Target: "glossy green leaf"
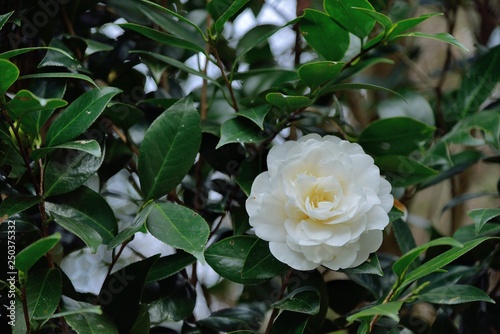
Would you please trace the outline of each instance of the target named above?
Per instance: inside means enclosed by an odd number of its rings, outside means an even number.
[[[241,277],[244,279],[269,279],[274,277],[287,270],[289,267],[276,259],[271,253],[267,242],[261,239],[257,239],[250,249],[244,263],[241,273]]]
[[[500,209],[476,209],[466,212],[470,216],[474,223],[475,227],[475,234],[479,234],[481,230],[485,223],[496,217],[500,216]]]
[[[18,79],[19,75],[19,70],[16,65],[9,61],[4,59],[0,59],[0,71],[2,74],[2,80],[0,80],[0,95],[2,100],[4,99],[3,95],[4,95],[12,84]]]
[[[181,249],[195,256],[199,261],[204,262],[204,249],[207,242],[210,230],[206,221],[198,214],[186,207],[166,202],[168,203],[156,203],[149,214],[146,225],[151,234],[161,241],[173,247]]]
[[[305,96],[293,96],[285,95],[281,93],[270,93],[266,95],[266,101],[272,105],[278,108],[290,111],[294,111],[310,106],[313,102],[311,99]]]
[[[404,33],[397,35],[391,36],[391,41],[406,37],[412,37],[427,38],[436,40],[444,42],[455,46],[465,51],[469,50],[460,42],[451,35],[448,33],[444,33],[430,34],[419,32],[410,32],[408,33]]]
[[[402,290],[415,281],[432,273],[440,269],[458,258],[473,249],[480,244],[491,238],[485,237],[481,238],[475,239],[464,244],[463,247],[457,248],[453,248],[426,262],[419,267],[412,271],[408,273],[400,288]]]
[[[443,237],[428,242],[413,249],[409,251],[402,256],[393,264],[392,268],[395,274],[402,278],[405,274],[411,264],[424,252],[431,247],[446,245],[457,247],[462,247],[463,245],[461,243],[450,237]]]
[[[448,143],[453,143],[471,146],[479,146],[487,143],[500,150],[500,110],[492,110],[490,111],[484,111],[473,114],[465,118],[456,124],[443,138],[444,141]],[[483,131],[483,138],[472,135],[474,128]]]
[[[205,252],[205,258],[207,262],[219,275],[232,281],[243,284],[254,284],[262,282],[262,279],[252,278],[244,278],[242,274],[247,259],[253,246],[258,240],[258,238],[250,236],[236,236],[224,239],[210,246]]]
[[[35,96],[33,93],[27,90],[19,90],[16,94],[12,100],[7,103],[7,107],[9,110],[12,117],[16,119],[20,119],[25,116],[25,114],[36,111],[41,111],[59,108],[67,105],[67,102],[61,99],[46,99]]]
[[[264,119],[271,109],[271,107],[266,105],[262,105],[264,106],[260,106],[254,107],[249,109],[241,110],[237,113],[237,116],[245,117],[255,123],[262,131],[264,128]]]
[[[370,34],[375,24],[375,20],[358,9],[355,8],[361,8],[373,11],[375,10],[368,0],[332,0],[330,1],[325,1],[324,6],[326,13],[331,17],[346,30],[362,39]]]
[[[344,272],[349,275],[352,274],[370,274],[374,275],[383,276],[383,273],[378,256],[374,253],[370,255],[370,256],[365,262],[358,266],[357,267],[341,270],[341,272]]]
[[[70,192],[78,188],[89,178],[97,172],[103,161],[104,155],[103,153],[100,158],[93,155],[79,150],[57,150],[45,167],[44,181],[44,194],[46,197]]]
[[[99,314],[86,312],[81,311],[93,306],[90,304],[72,300],[66,297],[63,297],[63,304],[62,309],[66,312],[73,312],[73,314],[65,315],[64,317],[69,326],[78,334],[118,334],[116,327],[109,317],[101,313],[103,311],[99,309]]]
[[[306,9],[300,23],[300,27],[303,36],[311,47],[317,51],[325,60],[338,61],[342,59],[350,44],[350,38],[348,32],[340,26],[329,16],[319,11],[308,9]]]
[[[98,296],[98,302],[102,307],[104,313],[108,315],[115,324],[120,333],[128,332],[134,323],[139,313],[139,307],[143,290],[149,270],[158,258],[159,254],[141,261],[130,264],[108,276],[105,280]]]
[[[201,141],[201,134],[200,117],[190,98],[186,98],[179,101],[165,111],[151,125],[145,135],[141,145],[138,166],[142,192],[146,200],[158,198],[166,194],[179,184],[194,163]]]
[[[121,92],[118,88],[106,87],[100,90],[96,89],[92,90],[81,95],[66,108],[56,119],[52,124],[47,133],[46,140],[47,146],[53,146],[68,142],[84,132],[97,118],[103,111],[114,96]]]
[[[228,120],[222,124],[221,129],[221,138],[219,142],[216,147],[217,149],[229,143],[257,143],[265,139],[262,132],[253,122],[237,117]]]
[[[51,147],[45,147],[31,151],[30,157],[34,160],[37,160],[45,156],[51,152],[56,149],[70,149],[85,152],[92,155],[96,157],[101,157],[101,149],[97,141],[93,140],[77,140],[73,141]]]
[[[41,319],[48,319],[57,310],[62,293],[62,288],[61,275],[59,269],[43,269],[45,270],[35,272],[28,277],[26,285],[26,299],[30,320],[34,321],[34,318]]]
[[[298,73],[300,77],[307,85],[313,89],[325,83],[326,82],[334,79],[338,76],[345,65],[345,62],[325,61],[318,61],[316,62],[308,63],[303,65],[298,69]]]
[[[309,321],[309,315],[305,314],[287,311],[282,311],[279,315],[273,324],[271,329],[270,334],[280,334],[284,333],[293,334],[303,334],[305,331]]]
[[[60,72],[56,72],[52,73],[40,73],[24,75],[18,78],[21,80],[22,79],[48,79],[46,78],[53,79],[74,79],[86,81],[97,88],[98,87],[96,83],[88,76],[83,74],[76,73]]]
[[[30,268],[43,256],[49,251],[58,243],[61,238],[61,234],[57,233],[38,240],[32,243],[22,250],[16,255],[16,268],[22,272],[27,273]]]
[[[101,195],[86,187],[84,186],[70,193],[58,196],[47,198],[46,207],[49,212],[57,215],[57,222],[63,226],[67,225],[84,226],[89,227],[98,232],[102,240],[101,243],[108,244],[117,233],[117,222],[112,209]],[[86,236],[81,233],[75,233],[85,241]]]
[[[151,325],[150,316],[147,307],[143,304],[139,304],[139,311],[135,321],[132,327],[128,332],[128,334],[140,334],[147,333],[150,331]]]
[[[457,285],[448,285],[433,289],[418,296],[418,300],[424,301],[435,304],[439,304],[452,305],[480,301],[495,303],[494,300],[490,298],[486,292],[474,286],[455,284]]]
[[[383,172],[387,177],[392,185],[396,187],[404,187],[420,183],[439,173],[435,170],[430,168],[416,161],[401,155],[388,155],[375,158],[375,163]]]
[[[327,93],[338,91],[347,90],[359,90],[363,89],[370,90],[381,91],[398,96],[404,100],[403,96],[392,90],[385,87],[380,86],[372,84],[360,83],[353,83],[347,82],[349,83],[343,83],[331,85],[327,85],[319,91],[318,95],[323,95]],[[379,58],[376,62],[372,64],[367,64],[370,66],[376,63],[390,63]],[[355,73],[362,69],[356,69],[354,72]]]
[[[15,11],[13,11],[0,15],[0,30],[1,30],[10,17],[14,12]]]
[[[353,7],[352,8],[353,10],[357,10],[366,15],[370,17],[380,24],[386,31],[392,28],[393,24],[391,19],[387,16],[372,9],[367,8]]]
[[[199,320],[201,324],[221,332],[227,332],[245,329],[256,331],[260,326],[259,320],[264,316],[260,313],[248,308],[240,307],[230,308],[220,310],[212,313],[209,317]]]
[[[47,67],[65,67],[69,69],[77,70],[86,72],[90,72],[84,68],[80,61],[71,54],[71,50],[68,48],[64,42],[54,37],[50,42],[51,49],[47,50],[47,52],[43,58],[38,65],[38,68]],[[60,52],[61,49],[64,53]]]
[[[177,252],[177,253],[159,258],[152,267],[148,273],[147,282],[152,282],[160,280],[168,277],[176,273],[195,262],[196,258],[190,254],[180,251]]]
[[[230,19],[246,5],[250,0],[213,0],[208,3],[207,9],[216,20],[214,26],[216,34],[221,34],[225,23]]]
[[[294,312],[307,314],[314,315],[318,313],[320,309],[320,296],[318,290],[312,287],[305,286],[292,291],[285,297],[277,302],[275,302],[272,306],[281,310],[286,310]]]
[[[401,254],[405,254],[417,246],[413,235],[409,227],[409,224],[401,219],[397,219],[392,222],[392,226],[397,243],[401,252]]]
[[[155,204],[153,202],[149,202],[136,216],[132,224],[126,227],[122,230],[112,239],[110,241],[107,248],[109,250],[113,249],[132,237],[136,233],[142,229],[146,221],[148,216],[153,208]]]
[[[49,46],[43,47],[45,46],[39,46],[37,47],[36,47],[19,48],[7,51],[0,54],[0,59],[9,59],[13,57],[33,51],[46,50],[50,50],[62,53],[64,55],[69,58],[73,58],[73,56],[63,50]]]
[[[374,316],[376,315],[388,317],[399,323],[399,318],[398,314],[401,307],[402,307],[403,303],[402,301],[393,301],[387,303],[373,306],[366,308],[347,317],[347,321],[353,321],[361,318]]]
[[[394,117],[376,121],[369,125],[361,134],[359,138],[359,143],[367,152],[377,155],[408,155],[415,150],[420,147],[421,143],[431,140],[434,132],[435,128],[411,118],[405,117]]]
[[[12,194],[5,198],[0,205],[0,217],[4,216],[9,217],[16,214],[24,211],[28,209],[36,204],[40,202],[40,198],[37,196],[18,194]]]
[[[144,113],[138,108],[132,105],[124,103],[118,102],[111,102],[100,116],[104,117],[109,118],[115,125],[121,128],[126,130],[140,122],[144,119]]]
[[[147,27],[132,23],[125,23],[120,25],[120,27],[132,30],[157,42],[167,45],[181,48],[197,52],[206,53],[205,49],[201,46],[197,44],[180,38],[174,35],[169,34]]]
[[[422,22],[432,17],[437,16],[444,15],[441,13],[431,13],[429,14],[425,14],[418,17],[406,19],[396,22],[390,31],[389,35],[389,39],[393,36],[395,36],[401,34],[417,25]]]

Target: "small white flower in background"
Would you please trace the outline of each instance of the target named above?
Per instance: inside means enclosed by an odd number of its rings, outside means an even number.
[[[382,242],[382,231],[389,223],[388,213],[394,204],[390,184],[380,176],[380,172],[374,161],[359,145],[331,136],[320,137],[316,134],[309,134],[296,141],[289,141],[270,150],[267,159],[268,171],[259,174],[253,183],[250,195],[246,203],[246,208],[257,236],[268,241],[271,253],[279,260],[298,270],[310,270],[322,265],[334,270],[359,266],[380,247]]]

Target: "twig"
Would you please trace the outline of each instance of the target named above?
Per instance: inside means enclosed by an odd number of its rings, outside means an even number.
[[[277,301],[281,300],[287,287],[288,283],[290,277],[293,272],[293,269],[290,269],[284,278],[283,277],[282,283],[278,297],[277,296]],[[266,328],[265,334],[269,334],[271,332],[272,326],[276,317],[277,317],[279,311],[277,308],[273,308],[271,315]]]
[[[229,91],[231,98],[233,106],[233,107],[237,113],[239,109],[232,86],[227,77],[224,70],[224,67],[220,58],[216,47],[215,47],[211,49],[216,59],[218,67],[219,67],[223,78],[226,85]]]

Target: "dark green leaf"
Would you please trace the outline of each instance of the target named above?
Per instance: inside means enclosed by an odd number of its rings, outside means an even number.
[[[226,332],[245,329],[256,331],[260,326],[260,322],[264,316],[260,313],[253,310],[240,307],[241,308],[234,308],[224,309],[214,312],[207,318],[198,321],[203,325],[219,331]]]
[[[392,20],[387,16],[372,9],[364,8],[354,7],[351,9],[355,10],[359,10],[362,13],[370,17],[380,24],[386,31],[390,29],[393,25]]]
[[[109,317],[103,314],[101,310],[99,314],[84,312],[80,312],[82,309],[87,309],[93,305],[86,303],[72,300],[66,297],[63,297],[64,304],[63,305],[63,310],[69,312],[71,311],[77,313],[64,316],[65,319],[69,326],[78,334],[118,334],[116,327]]]
[[[0,80],[0,99],[4,99],[3,95],[4,95],[12,84],[18,79],[19,75],[19,70],[16,65],[9,61],[5,59],[0,59],[0,73],[2,73],[2,80]]]
[[[48,319],[57,309],[61,297],[62,291],[61,275],[59,269],[43,269],[45,270],[35,272],[28,277],[26,285],[26,297],[29,314],[29,316],[32,321],[36,318],[41,319]]]
[[[298,73],[300,77],[307,85],[313,89],[325,83],[326,82],[334,79],[338,76],[345,65],[345,62],[325,61],[318,61],[302,65],[298,70]]]
[[[81,219],[76,219],[72,217],[65,217],[52,212],[51,214],[54,219],[56,223],[68,231],[74,234],[82,239],[89,248],[94,255],[97,251],[98,247],[102,245],[103,243],[101,235],[92,227],[85,224],[82,224]]]
[[[412,233],[407,223],[401,219],[396,219],[392,224],[392,226],[397,243],[402,254],[404,254],[416,247],[416,243]]]
[[[141,145],[138,165],[142,191],[146,200],[158,198],[166,194],[179,184],[194,163],[201,141],[200,117],[190,98],[186,98],[179,101],[165,111],[153,122],[146,133]]]
[[[373,306],[366,308],[347,317],[347,321],[353,321],[361,318],[378,315],[388,317],[392,319],[397,322],[399,322],[399,318],[398,314],[401,307],[404,303],[401,301],[392,301],[387,303]]]
[[[173,247],[181,249],[195,256],[200,262],[204,263],[204,258],[203,254],[205,246],[207,242],[210,230],[205,220],[198,214],[186,207],[166,202],[168,203],[156,203],[149,214],[147,221],[147,227],[151,234],[161,241]]]
[[[436,40],[444,42],[458,47],[465,51],[469,50],[460,42],[451,35],[448,33],[444,33],[430,34],[419,32],[411,32],[409,33],[404,33],[396,35],[391,36],[390,40],[393,41],[401,38],[408,37],[412,37],[427,38]]]
[[[270,110],[270,106],[264,105],[262,106],[254,107],[250,109],[248,109],[242,110],[237,113],[237,116],[241,116],[249,119],[255,123],[262,131],[264,128],[263,124],[266,116]]]
[[[48,46],[47,47],[39,46],[38,47],[34,47],[20,48],[12,50],[7,51],[0,54],[0,59],[9,59],[18,55],[33,51],[46,50],[51,50],[62,53],[63,54],[67,57],[72,58],[72,56],[65,51],[60,49]]]
[[[139,310],[138,315],[132,327],[128,332],[128,334],[141,334],[148,333],[150,330],[151,325],[149,312],[146,306],[142,304],[139,304]]]
[[[431,140],[434,132],[435,128],[411,118],[405,117],[391,117],[393,118],[382,119],[374,122],[367,127],[361,134],[359,138],[359,143],[367,151],[376,155],[408,155],[415,150],[420,147],[421,143]]]
[[[60,40],[56,38],[53,38],[50,43],[51,49],[48,50],[45,56],[42,60],[38,65],[39,68],[50,66],[63,67],[88,72],[78,60],[71,54],[71,50]]]
[[[55,153],[46,165],[44,179],[45,197],[66,193],[77,189],[90,177],[96,173],[102,162],[104,154],[99,158],[82,151],[64,149],[56,151]]]
[[[196,261],[196,258],[190,254],[179,250],[176,254],[165,256],[158,259],[152,267],[148,273],[147,282],[152,282],[160,280],[168,277],[178,272]]]
[[[106,117],[110,119],[114,124],[123,129],[128,129],[138,123],[144,119],[144,115],[142,111],[136,107],[132,105],[124,103],[118,102],[110,102],[107,107],[102,114],[102,117]]]
[[[482,301],[492,303],[496,303],[484,291],[476,287],[467,285],[460,285],[447,285],[433,289],[418,296],[418,300],[425,301],[431,303],[438,304],[453,305],[458,304],[478,301]]]
[[[16,255],[16,262],[15,264],[17,269],[22,272],[27,273],[30,268],[43,256],[49,251],[58,243],[61,238],[61,234],[57,233],[38,240],[32,243],[22,250]]]
[[[487,143],[500,150],[500,110],[493,110],[491,111],[484,111],[473,114],[465,118],[456,124],[449,133],[443,137],[443,140],[448,143],[453,143],[471,146],[479,146]],[[485,139],[472,135],[474,129],[482,130],[484,138]]]
[[[141,34],[157,42],[162,43],[166,45],[192,50],[197,52],[206,53],[205,49],[199,45],[186,40],[180,38],[174,35],[169,34],[150,28],[136,24],[132,23],[126,23],[124,24],[120,24],[120,27],[129,29]]]
[[[219,275],[232,281],[243,284],[254,284],[262,282],[262,279],[250,278],[243,278],[242,274],[245,264],[245,262],[253,246],[260,239],[250,236],[236,236],[224,239],[210,246],[205,252],[205,258],[207,262]]]
[[[56,149],[68,149],[81,151],[92,155],[96,157],[101,157],[101,149],[97,141],[93,140],[78,140],[69,142],[51,147],[46,147],[34,150],[31,152],[30,156],[33,160],[37,160],[45,156],[51,152]]]
[[[84,132],[97,118],[103,111],[112,98],[122,91],[118,89],[110,87],[105,88],[92,90],[83,94],[74,101],[64,110],[52,124],[47,133],[46,140],[47,146],[53,146],[68,142]]]
[[[78,189],[70,193],[54,197],[47,199],[46,206],[47,210],[53,214],[57,214],[57,222],[62,225],[77,225],[89,227],[98,232],[104,244],[108,244],[117,233],[117,223],[113,211],[106,201],[101,195],[86,187],[83,186]],[[85,236],[80,233],[75,233],[81,238],[85,241]]]
[[[81,74],[77,73],[57,72],[58,73],[54,72],[55,73],[40,73],[24,75],[18,78],[21,80],[22,79],[48,79],[48,78],[52,79],[56,78],[57,79],[76,79],[85,81],[89,83],[97,88],[98,87],[94,81],[89,77],[86,75]],[[111,89],[111,87],[108,88]]]
[[[428,14],[425,14],[415,18],[412,18],[406,19],[396,22],[388,34],[389,38],[401,34],[422,22],[432,17],[436,16],[443,15],[442,13],[432,13]]]
[[[260,130],[253,122],[240,118],[232,118],[223,123],[221,127],[221,138],[219,142],[216,147],[216,150],[224,145],[231,143],[258,143],[264,139]]]
[[[267,242],[258,238],[250,249],[243,266],[241,273],[241,277],[244,279],[269,279],[274,277],[287,270],[288,266],[277,260],[270,252],[269,247]]]
[[[475,227],[475,234],[479,234],[481,230],[485,223],[494,218],[500,216],[500,209],[475,209],[467,212],[467,213],[472,219],[474,223]]]
[[[28,195],[16,194],[12,194],[5,198],[0,205],[0,217],[6,216],[9,217],[13,215],[21,212],[28,209],[34,205],[40,202],[40,198],[36,196]]]
[[[306,96],[291,96],[285,95],[281,93],[270,93],[266,95],[266,101],[277,108],[282,109],[289,111],[293,111],[301,109],[309,106],[314,102]]]
[[[216,20],[214,25],[215,31],[217,35],[221,34],[225,23],[235,15],[239,11],[250,1],[248,0],[213,0],[208,3],[207,9],[213,16]]]
[[[280,334],[284,333],[291,334],[303,334],[305,330],[308,323],[309,317],[307,314],[298,313],[294,312],[286,311],[282,311],[273,324],[271,330],[270,334]]]
[[[353,274],[372,274],[380,276],[383,276],[383,272],[378,258],[376,254],[374,253],[370,255],[370,256],[365,262],[358,266],[353,268],[348,268],[341,271],[344,272],[348,274],[348,275]]]
[[[399,96],[403,100],[405,98],[398,93],[390,89],[380,86],[372,84],[360,83],[347,83],[343,83],[331,85],[326,85],[319,91],[318,95],[323,95],[327,93],[338,91],[349,90],[359,90],[361,89],[382,91]],[[389,63],[381,60],[375,63]],[[357,69],[353,72],[355,73],[357,72],[362,69]],[[374,64],[372,64],[366,64],[370,66]],[[342,74],[341,75],[343,78]]]
[[[375,10],[368,0],[335,0],[331,1],[324,1],[325,12],[346,30],[362,39],[370,34],[375,24],[375,20],[358,9],[352,7],[367,9],[373,11]]]
[[[417,184],[433,176],[437,175],[437,171],[426,166],[416,161],[401,155],[393,156],[392,154],[387,156],[382,156],[375,159],[375,163],[384,173],[388,178],[392,185],[398,187],[404,187]]]
[[[15,11],[13,11],[0,15],[0,30],[1,30],[10,17],[14,12]]]
[[[349,47],[350,42],[349,33],[336,23],[332,18],[325,14],[316,10],[306,9],[301,20],[300,28],[304,37],[310,46],[318,52],[318,54],[327,60],[336,61],[341,60]]]
[[[320,298],[319,293],[314,287],[302,287],[295,290],[279,301],[271,305],[274,307],[274,308],[312,315],[318,314],[320,307]]]
[[[110,317],[116,325],[120,333],[128,332],[134,323],[139,313],[139,305],[147,276],[150,269],[159,256],[157,255],[141,261],[133,263],[115,272],[107,277],[103,284],[98,297],[98,303],[102,306],[104,313]]]
[[[111,250],[124,242],[130,238],[136,233],[142,229],[146,221],[149,214],[153,208],[155,204],[153,202],[149,202],[136,216],[136,217],[130,226],[128,226],[122,230],[112,239],[110,241],[107,248],[109,250]]]
[[[12,117],[16,119],[21,119],[28,113],[36,111],[42,112],[42,111],[54,109],[62,107],[68,104],[67,102],[61,99],[46,99],[35,96],[33,93],[27,90],[19,90],[16,94],[7,104],[7,108],[8,108]]]

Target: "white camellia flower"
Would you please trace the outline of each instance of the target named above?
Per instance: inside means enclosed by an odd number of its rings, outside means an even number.
[[[390,184],[380,176],[380,172],[373,159],[363,151],[360,145],[331,136],[322,137],[316,134],[309,134],[296,141],[289,141],[270,150],[267,158],[268,170],[258,175],[253,184],[246,206],[250,219],[250,224],[254,229],[257,236],[269,242],[270,251],[279,260],[298,270],[310,270],[322,265],[334,270],[359,266],[380,247],[382,242],[382,231],[389,223],[388,213],[393,205]]]

